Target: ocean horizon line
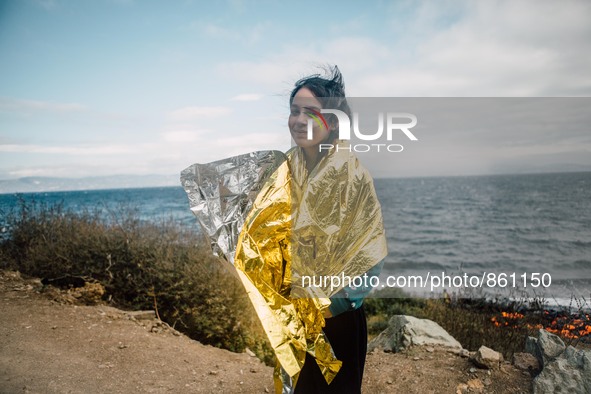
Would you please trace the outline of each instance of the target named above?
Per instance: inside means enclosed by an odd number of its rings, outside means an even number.
[[[28,194],[62,192],[75,192],[86,191],[142,189],[177,187],[182,188],[179,178],[178,185],[170,181],[140,184],[121,185],[113,184],[98,185],[94,186],[90,185],[65,185],[61,186],[55,185],[49,185],[45,188],[36,182],[87,182],[99,180],[119,180],[128,178],[135,181],[152,177],[157,178],[172,178],[177,176],[173,174],[164,175],[160,174],[134,175],[135,174],[120,174],[113,175],[82,177],[63,177],[37,176],[23,177],[11,179],[0,179],[0,195],[11,194]],[[473,178],[527,176],[562,174],[570,174],[591,173],[591,169],[587,170],[542,171],[538,172],[515,172],[511,173],[505,172],[481,174],[460,174],[393,176],[374,176],[374,180],[417,179]],[[22,182],[23,188],[15,187],[11,190],[9,185],[7,190],[2,190],[4,184]],[[27,190],[24,186],[29,186],[32,188],[38,187],[38,189],[31,189]],[[180,178],[180,171],[178,177]]]

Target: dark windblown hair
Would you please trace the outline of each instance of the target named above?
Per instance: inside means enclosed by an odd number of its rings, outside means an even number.
[[[326,67],[324,76],[317,74],[302,78],[295,83],[295,86],[290,95],[290,105],[300,88],[308,88],[320,102],[324,108],[336,109],[345,112],[351,119],[351,111],[346,99],[345,90],[345,86],[342,74],[336,65]],[[338,134],[338,123],[335,115],[327,114],[325,116],[327,120],[334,128],[332,129],[328,140],[331,141],[337,138]]]

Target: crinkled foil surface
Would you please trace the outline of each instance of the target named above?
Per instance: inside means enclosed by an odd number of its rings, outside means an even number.
[[[281,152],[270,151],[251,153],[207,164],[194,164],[181,173],[181,182],[189,197],[191,208],[209,237],[214,254],[218,255],[234,265],[275,352],[279,365],[275,373],[276,392],[291,392],[295,386],[307,352],[314,356],[328,382],[332,381],[342,363],[337,360],[322,331],[324,324],[322,312],[331,302],[325,298],[311,297],[295,299],[290,299],[291,277],[291,260],[290,249],[292,208],[291,193],[291,177],[286,156]]]
[[[308,174],[306,168],[302,150],[298,148],[291,149],[288,153],[292,178],[292,196],[293,208],[292,239],[290,243],[292,250],[292,298],[306,297],[306,289],[302,290],[304,284],[302,280],[304,276],[314,279],[316,295],[320,297],[331,297],[349,283],[341,278],[351,278],[360,277],[387,255],[387,247],[381,210],[370,174],[347,149],[351,147],[346,141],[339,141],[339,152],[334,149]],[[336,283],[325,278],[340,277],[340,286],[332,286]]]
[[[345,151],[328,155],[308,175],[300,148],[295,148],[286,155],[277,151],[256,152],[206,164],[194,164],[181,173],[181,182],[188,195],[191,209],[208,235],[214,253],[233,264],[260,319],[279,362],[275,372],[275,388],[278,393],[292,393],[305,359],[306,352],[314,356],[327,382],[331,383],[341,366],[322,331],[325,323],[323,313],[330,304],[329,297],[339,290],[326,286],[310,287],[301,285],[301,276],[362,275],[386,255],[386,244],[380,210],[371,179],[354,156]]]
[[[188,196],[191,210],[196,216],[204,230],[207,234],[214,254],[233,263],[236,246],[246,215],[250,210],[254,201],[266,181],[270,176],[285,160],[285,155],[278,151],[255,152],[205,164],[194,164],[181,172],[181,182]]]

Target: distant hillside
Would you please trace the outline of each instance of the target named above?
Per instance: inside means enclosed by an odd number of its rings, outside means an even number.
[[[77,178],[35,177],[27,177],[10,180],[0,180],[0,194],[9,193],[17,193],[55,191],[88,190],[119,188],[153,187],[160,186],[180,186],[179,175],[117,175],[115,176],[104,176]]]

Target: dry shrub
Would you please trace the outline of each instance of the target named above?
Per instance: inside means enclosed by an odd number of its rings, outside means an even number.
[[[5,217],[9,230],[8,235],[0,244],[0,264],[28,275],[44,278],[56,278],[68,275],[88,277],[100,282],[106,290],[105,298],[114,305],[131,309],[155,309],[162,320],[200,342],[240,352],[249,347],[269,363],[272,353],[257,319],[240,282],[230,273],[233,268],[213,256],[203,237],[171,220],[156,222],[141,221],[137,209],[122,207],[105,215],[99,211],[74,212],[64,209],[61,204],[49,206],[39,203],[21,200],[19,208]]]
[[[365,303],[368,316],[368,329],[370,337],[376,336],[385,328],[390,317],[397,314],[404,315],[409,315],[434,321],[440,325],[451,335],[461,343],[463,347],[469,350],[477,350],[480,346],[484,345],[502,353],[509,360],[515,352],[524,352],[525,339],[529,335],[535,335],[535,331],[540,327],[540,313],[532,311],[524,317],[523,324],[499,327],[494,321],[493,317],[500,315],[501,311],[515,310],[519,305],[508,305],[483,299],[466,298],[462,299],[438,298],[427,299],[406,297],[399,289],[388,289],[389,292],[398,291],[393,294],[382,291],[377,291],[374,298],[366,299]]]
[[[426,304],[421,317],[427,318],[437,322],[467,349],[473,351],[483,345],[502,353],[506,360],[511,360],[513,353],[524,351],[525,341],[528,335],[534,335],[536,329],[525,325],[505,326],[501,327],[494,324],[493,318],[501,313],[506,307],[481,299],[462,299],[451,302],[445,299],[429,299]],[[536,320],[535,314],[531,314],[528,319]]]

